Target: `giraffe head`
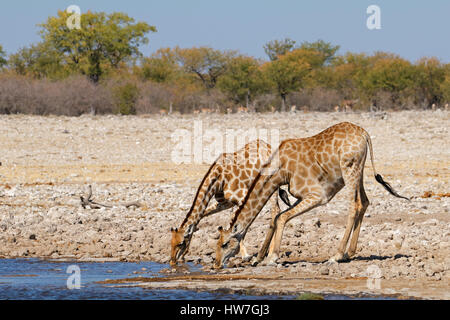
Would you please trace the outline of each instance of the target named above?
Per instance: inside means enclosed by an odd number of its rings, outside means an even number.
[[[185,230],[181,227],[180,230],[171,228],[171,232],[172,236],[171,241],[171,252],[170,265],[175,266],[178,260],[183,258],[188,251],[189,246],[192,236],[193,232],[191,232],[192,227]]]
[[[222,268],[226,264],[229,259],[238,253],[240,245],[240,240],[241,238],[238,233],[231,233],[231,229],[227,230],[223,230],[220,226],[218,230],[219,232],[219,239],[217,243],[216,251],[216,255],[215,268]],[[234,231],[237,228],[233,228]]]

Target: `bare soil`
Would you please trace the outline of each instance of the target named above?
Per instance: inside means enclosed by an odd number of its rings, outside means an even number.
[[[33,257],[90,260],[154,261],[166,263],[169,259],[170,229],[179,225],[190,207],[197,188],[210,163],[206,158],[203,163],[175,164],[172,155],[175,144],[172,135],[178,128],[194,134],[194,122],[201,120],[203,131],[213,129],[225,134],[227,129],[279,129],[280,139],[310,136],[338,122],[349,121],[365,128],[371,134],[377,171],[401,194],[412,197],[411,202],[391,197],[373,178],[370,164],[365,171],[365,188],[371,203],[364,218],[356,256],[349,262],[331,265],[323,263],[335,253],[345,228],[348,195],[345,188],[329,203],[289,222],[285,231],[281,249],[283,254],[277,265],[252,267],[236,258],[233,267],[218,272],[210,269],[213,263],[218,225],[228,227],[233,210],[228,210],[203,220],[194,236],[187,261],[204,265],[205,278],[189,278],[189,271],[167,270],[169,276],[150,281],[139,280],[140,285],[162,288],[194,288],[200,290],[251,290],[262,293],[298,293],[303,291],[354,294],[366,293],[437,299],[450,299],[450,244],[449,194],[450,170],[450,113],[442,111],[430,112],[405,111],[393,113],[309,113],[158,116],[127,116],[42,117],[18,115],[0,116],[0,257]],[[263,241],[270,217],[267,206],[262,211],[248,232],[245,241],[249,254],[256,254]],[[82,209],[79,196],[86,193],[89,183],[93,189],[93,197],[97,202],[117,204],[114,208],[96,209]],[[140,208],[126,208],[118,204],[129,201],[138,201],[143,204]],[[379,283],[371,273],[375,266],[379,272]]]

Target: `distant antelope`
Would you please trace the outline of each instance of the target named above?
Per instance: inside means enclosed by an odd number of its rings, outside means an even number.
[[[340,110],[340,106],[338,105],[337,105],[334,107],[334,111],[337,112],[341,111]]]
[[[297,107],[295,106],[297,105],[292,105],[290,111],[292,112],[296,112]]]
[[[208,114],[213,112],[213,110],[209,108],[201,108],[201,113]]]
[[[271,105],[270,108],[272,113],[276,112],[276,108],[275,107]]]
[[[239,106],[237,109],[237,113],[246,113],[248,112],[248,108],[247,107]]]
[[[357,99],[355,100],[343,100],[341,105],[344,112],[350,112],[352,111],[354,106],[358,101]]]
[[[159,114],[163,116],[166,115],[167,115],[167,110],[163,109],[160,109],[159,112]]]

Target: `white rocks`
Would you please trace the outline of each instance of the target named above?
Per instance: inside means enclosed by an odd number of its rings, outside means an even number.
[[[94,128],[90,117],[69,118],[61,117],[52,118],[19,116],[0,118],[0,142],[4,142],[1,133],[12,132],[16,147],[2,150],[1,179],[11,187],[0,186],[1,201],[12,205],[0,206],[0,246],[3,254],[34,255],[29,243],[42,247],[43,254],[56,256],[72,254],[86,259],[95,255],[127,260],[144,259],[162,262],[167,261],[170,253],[170,227],[179,227],[189,209],[198,186],[208,167],[172,165],[170,157],[173,145],[169,134],[179,127],[191,130],[196,117],[187,115],[179,118],[98,116]],[[226,119],[219,115],[202,115],[203,129],[216,128],[221,132],[230,129],[278,127],[281,139],[312,135],[334,123],[345,120],[359,124],[369,132],[372,138],[376,169],[400,194],[419,197],[407,202],[390,196],[373,178],[370,167],[366,172],[365,188],[371,202],[363,222],[355,260],[327,268],[310,261],[325,260],[334,255],[344,232],[348,208],[347,200],[343,190],[328,204],[290,221],[284,232],[280,255],[283,259],[301,262],[270,267],[255,267],[255,273],[290,271],[306,276],[348,277],[352,274],[358,276],[372,263],[380,264],[386,277],[394,275],[398,278],[445,278],[446,269],[439,265],[442,257],[449,256],[449,242],[450,228],[445,216],[450,205],[450,198],[420,198],[424,191],[446,192],[447,183],[441,178],[442,166],[434,164],[449,160],[442,149],[447,140],[433,137],[437,131],[447,126],[448,119],[440,119],[425,112],[389,113],[389,124],[383,124],[352,114],[343,115],[307,113],[302,114],[302,125],[291,121],[292,116],[281,114],[268,114],[228,115]],[[235,208],[204,219],[193,237],[187,260],[208,265],[213,263],[218,235],[217,226],[228,227]],[[142,209],[128,209],[121,207],[81,210],[79,195],[85,193],[88,181],[93,184],[94,200],[117,203],[140,200],[147,206]],[[250,228],[245,240],[249,254],[257,253],[266,234],[270,216],[265,207]],[[402,131],[403,141],[390,134],[392,127]],[[427,141],[427,153],[431,158],[423,157],[423,145],[417,141]],[[393,259],[398,254],[415,257],[414,262],[401,258]],[[60,133],[68,129],[69,135],[54,135],[55,130]],[[14,137],[15,126],[22,134]],[[420,125],[431,130],[415,130]],[[33,232],[37,240],[28,239]],[[282,254],[291,251],[289,258]]]

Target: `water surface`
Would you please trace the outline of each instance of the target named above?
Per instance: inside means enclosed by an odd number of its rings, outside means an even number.
[[[94,300],[109,300],[113,299],[130,300],[181,300],[198,299],[202,300],[215,299],[255,299],[259,300],[276,299],[295,299],[296,295],[269,295],[257,296],[238,294],[230,294],[218,292],[201,292],[185,290],[175,290],[169,289],[154,290],[138,287],[119,287],[96,283],[108,279],[112,280],[138,276],[149,277],[161,276],[160,271],[169,265],[152,262],[141,262],[137,263],[127,262],[91,262],[46,260],[31,258],[29,259],[0,259],[0,300],[10,299],[19,300],[32,300],[36,299],[53,300],[67,300],[71,299]],[[69,279],[74,274],[70,266],[76,266],[80,273],[80,289],[69,289],[67,285],[77,284]],[[356,298],[342,295],[324,295],[325,299],[335,300],[340,299],[354,299]],[[188,263],[188,267],[191,272],[199,272],[200,268]],[[387,299],[384,297],[359,297],[356,299]]]

